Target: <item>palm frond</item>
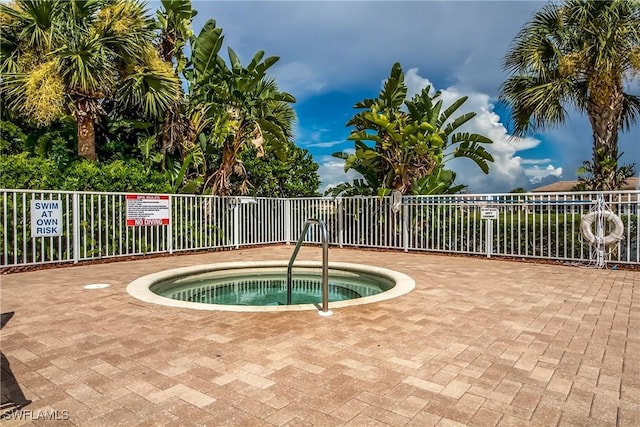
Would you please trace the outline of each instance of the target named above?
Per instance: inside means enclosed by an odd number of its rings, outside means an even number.
[[[206,22],[198,36],[193,43],[192,60],[194,67],[194,76],[198,82],[205,83],[207,78],[221,69],[221,64],[223,71],[226,67],[218,54],[222,46],[224,39],[222,32],[222,28],[216,27],[216,20],[210,20]]]
[[[145,118],[159,119],[163,117],[166,111],[170,109],[176,102],[176,95],[180,90],[180,80],[172,73],[164,73],[159,70],[147,69],[127,76],[121,84],[115,97],[120,103],[137,108],[142,112]]]
[[[441,127],[448,121],[452,114],[466,102],[469,96],[464,96],[454,101],[449,107],[448,106],[445,110],[438,118],[436,125],[437,127]]]
[[[33,48],[41,53],[45,52],[51,47],[54,29],[54,23],[58,2],[50,0],[20,0],[9,4],[0,4],[0,11],[10,17],[14,22],[19,23],[20,28],[19,39],[27,41]]]
[[[127,62],[135,58],[143,55],[144,50],[154,37],[153,29],[146,17],[143,3],[131,0],[110,4],[102,8],[97,15],[95,24],[91,27],[99,37],[102,44],[116,55],[117,59],[123,58]]]
[[[68,84],[72,91],[86,95],[95,96],[99,98],[107,96],[114,83],[115,72],[114,65],[110,60],[110,53],[97,37],[87,39],[70,38],[67,44],[52,52],[61,62],[63,77]]]
[[[637,122],[640,117],[640,96],[637,96],[629,94],[624,94],[623,106],[622,113],[622,130],[627,130],[631,128]]]

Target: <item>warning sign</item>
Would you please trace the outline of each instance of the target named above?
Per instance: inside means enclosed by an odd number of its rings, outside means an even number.
[[[481,219],[486,220],[494,220],[498,219],[498,208],[483,208],[485,207],[481,208]]]
[[[62,236],[62,204],[60,200],[31,200],[31,237],[41,237]]]
[[[127,226],[142,226],[167,225],[170,223],[169,212],[169,196],[161,195],[157,196],[151,195],[140,195],[130,194],[126,196],[126,222]]]

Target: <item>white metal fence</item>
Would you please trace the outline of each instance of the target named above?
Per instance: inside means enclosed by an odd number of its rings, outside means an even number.
[[[291,242],[297,240],[306,219],[317,218],[327,223],[331,245],[516,257],[587,261],[592,259],[591,247],[580,235],[580,219],[593,208],[598,194],[603,195],[609,208],[620,217],[624,225],[624,239],[608,250],[608,261],[619,263],[640,263],[639,242],[640,191],[593,193],[544,193],[405,197],[395,206],[390,198],[369,197],[284,199],[219,197],[188,195],[169,195],[170,221],[168,225],[126,226],[126,193],[41,191],[0,189],[0,239],[2,247],[0,267],[79,261],[111,257],[198,250]],[[61,237],[31,237],[31,200],[59,200],[62,208]],[[481,219],[482,208],[496,208],[499,218],[492,220]],[[319,243],[316,229],[311,227],[307,241]]]

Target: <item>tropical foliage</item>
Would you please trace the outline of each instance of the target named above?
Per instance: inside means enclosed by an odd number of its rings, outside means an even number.
[[[277,82],[268,75],[269,69],[279,59],[258,51],[248,65],[242,65],[237,54],[229,47],[227,64],[220,54],[223,41],[222,31],[211,19],[196,37],[191,26],[196,11],[192,9],[190,0],[162,0],[155,17],[149,14],[140,0],[19,0],[0,4],[0,103],[0,148],[3,154],[3,168],[15,163],[22,165],[15,173],[3,176],[0,186],[23,186],[30,181],[34,188],[57,188],[114,191],[127,183],[133,186],[126,191],[159,190],[191,193],[285,195],[291,196],[316,194],[319,183],[316,165],[307,153],[294,146],[292,138],[295,116],[291,104],[296,99],[278,89]],[[63,180],[64,175],[76,170],[86,172],[86,178]],[[131,172],[121,172],[123,179],[113,184],[112,172],[133,167]],[[151,186],[136,186],[140,176],[148,176]],[[28,178],[44,167],[47,172],[44,179]],[[101,162],[94,167],[85,166],[83,159]],[[291,185],[281,175],[289,169]],[[33,159],[33,168],[29,168],[27,159]]]
[[[191,101],[208,107],[210,116],[215,122],[212,141],[222,152],[220,165],[212,174],[208,174],[205,186],[210,183],[213,194],[226,195],[232,194],[231,177],[235,174],[244,180],[239,191],[244,194],[248,192],[250,184],[244,167],[238,155],[254,145],[259,156],[264,155],[264,145],[270,145],[282,160],[286,155],[286,148],[292,139],[295,114],[290,104],[296,101],[291,94],[279,91],[276,81],[267,76],[268,69],[278,61],[278,57],[264,57],[264,51],[257,52],[248,65],[243,66],[238,56],[232,49],[228,48],[229,66],[219,54],[223,41],[222,30],[216,26],[215,20],[209,20],[193,44],[193,66],[186,75],[190,83]]]
[[[69,113],[77,120],[78,156],[92,160],[97,160],[95,141],[95,124],[100,117],[106,115],[105,104],[110,101],[141,112],[144,118],[159,118],[172,101],[180,86],[179,80],[160,58],[152,42],[154,36],[153,22],[148,19],[142,3],[135,0],[110,1],[106,0],[87,1],[73,0],[19,0],[0,6],[2,17],[2,54],[0,70],[3,74],[3,93],[8,101],[7,106],[40,126],[45,126]]]
[[[366,99],[356,104],[354,108],[361,110],[346,125],[355,127],[348,139],[355,141],[355,152],[351,154],[343,152],[332,155],[345,161],[345,172],[353,169],[364,177],[330,189],[327,193],[335,195],[388,195],[394,190],[404,194],[438,194],[461,191],[465,186],[454,185],[455,173],[444,168],[443,164],[450,158],[466,157],[472,160],[484,173],[488,173],[493,157],[483,146],[493,142],[483,135],[460,131],[461,127],[475,117],[476,113],[471,112],[455,116],[456,112],[466,101],[468,97],[461,97],[445,108],[440,91],[432,93],[431,87],[427,87],[407,101],[407,87],[404,81],[404,74],[399,63],[395,63],[377,99]]]
[[[54,159],[37,156],[30,156],[26,151],[20,154],[0,156],[0,187],[5,188],[80,191],[92,191],[96,189],[113,192],[124,192],[133,191],[140,192],[163,193],[171,192],[171,188],[164,175],[158,171],[147,172],[139,161],[134,159],[118,160],[106,163],[101,163],[85,160],[73,161],[62,170]]]
[[[587,114],[593,131],[593,154],[591,162],[586,162],[584,171],[591,174],[586,183],[594,190],[614,190],[621,185],[632,170],[628,167],[618,168],[618,132],[628,129],[640,116],[640,97],[625,92],[625,83],[640,71],[640,3],[636,1],[618,0],[598,1],[568,0],[561,4],[550,3],[537,12],[516,37],[504,61],[505,69],[512,73],[502,86],[501,97],[510,107],[516,135],[523,135],[529,131],[562,124],[568,119],[567,109],[572,108]]]
[[[256,148],[252,148],[243,152],[240,156],[240,160],[246,170],[248,180],[253,184],[248,187],[248,194],[255,197],[311,197],[318,196],[317,189],[321,183],[318,174],[318,164],[314,162],[309,152],[294,145],[290,144],[287,150],[287,156],[285,160],[280,159],[272,149],[266,149],[264,156],[258,157]],[[239,188],[244,184],[246,178],[234,177],[232,181],[232,187],[235,195],[239,192]]]
[[[192,9],[190,0],[161,0],[162,8],[157,11],[157,19],[159,30],[156,43],[158,52],[163,61],[172,65],[174,74],[177,78],[183,73],[188,61],[184,49],[193,35],[191,24],[193,19],[198,13]],[[177,162],[179,168],[189,165],[192,160],[188,160],[189,153],[185,153],[192,144],[193,135],[192,122],[188,116],[184,92],[181,85],[170,106],[165,110],[162,125],[162,130],[159,136],[160,142],[163,168],[175,169]]]

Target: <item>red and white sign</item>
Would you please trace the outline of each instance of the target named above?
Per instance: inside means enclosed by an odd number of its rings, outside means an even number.
[[[166,225],[170,224],[169,209],[169,196],[161,195],[142,195],[128,194],[126,197],[126,222],[127,226],[143,226]]]

